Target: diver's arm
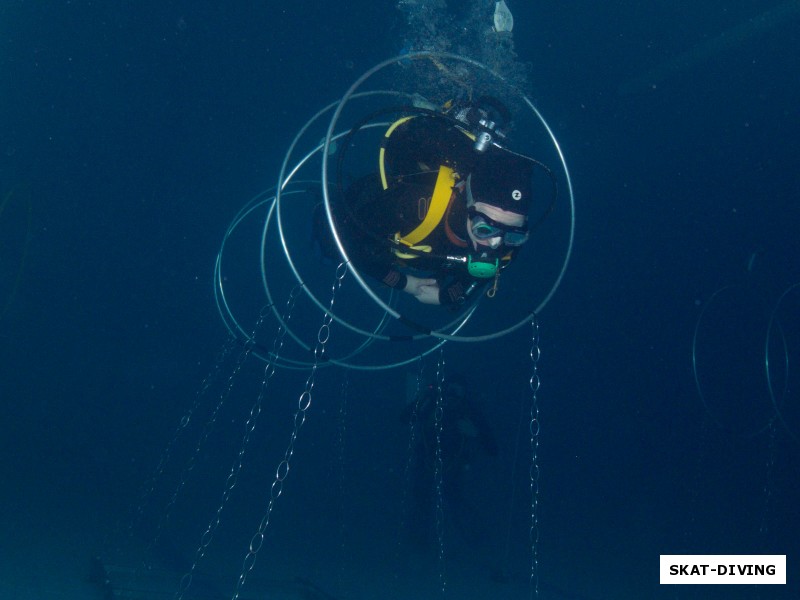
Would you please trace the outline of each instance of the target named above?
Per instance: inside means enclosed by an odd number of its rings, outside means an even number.
[[[406,275],[407,282],[404,291],[412,295],[423,304],[432,304],[436,305],[440,304],[440,292],[439,285],[436,279],[430,278],[421,278],[410,275]]]
[[[407,282],[404,288],[405,292],[410,294],[422,303],[434,305],[452,305],[457,306],[463,304],[476,288],[471,281],[456,280],[443,287],[439,283],[435,278],[421,278],[410,275],[405,275]]]
[[[387,286],[397,290],[401,290],[413,296],[422,303],[440,305],[440,291],[438,281],[432,278],[424,278],[402,273],[387,259],[386,255],[380,256],[363,252],[365,246],[361,246],[362,250],[354,261],[358,269]]]

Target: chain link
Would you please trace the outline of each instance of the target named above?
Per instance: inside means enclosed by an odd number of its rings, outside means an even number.
[[[531,498],[530,513],[530,530],[531,556],[529,588],[531,598],[539,598],[539,576],[538,553],[539,532],[538,519],[539,486],[540,468],[538,462],[538,453],[540,428],[538,398],[538,393],[540,386],[540,380],[538,372],[538,363],[541,357],[539,324],[537,315],[534,313],[531,323],[532,327],[532,333],[530,354],[531,364],[531,373],[529,384],[531,392],[530,419],[529,427],[531,460],[529,473]]]
[[[339,568],[337,574],[339,589],[344,588],[347,550],[347,501],[345,486],[346,432],[347,408],[349,393],[349,371],[345,369],[340,392],[340,403],[338,415],[337,455],[337,470],[339,507],[339,521],[340,555]]]
[[[269,386],[269,382],[275,372],[275,364],[281,355],[288,324],[291,319],[297,297],[303,288],[298,285],[293,288],[287,301],[278,330],[273,340],[272,350],[268,356],[257,398],[251,408],[245,424],[245,429],[237,456],[228,474],[220,502],[216,511],[202,535],[194,556],[193,562],[190,568],[181,578],[178,591],[175,596],[176,600],[181,600],[190,587],[198,565],[212,541],[221,520],[222,513],[238,480],[244,461],[245,454],[262,408]],[[268,313],[267,310],[262,310],[259,319],[259,325]]]
[[[408,492],[412,485],[411,480],[411,475],[416,457],[417,447],[417,436],[419,424],[419,411],[422,400],[422,386],[424,379],[425,364],[420,355],[417,360],[416,388],[410,406],[409,421],[408,419],[409,438],[403,475],[403,481],[401,503],[401,515],[395,549],[395,560],[398,572],[401,568],[402,538],[403,534],[407,529],[409,517],[409,507]],[[405,410],[409,408],[407,403]]]
[[[322,323],[318,331],[317,342],[313,352],[314,360],[307,378],[304,391],[300,395],[298,401],[298,407],[293,419],[293,428],[283,458],[278,465],[270,489],[268,505],[256,531],[251,538],[235,588],[232,600],[238,600],[247,578],[254,567],[258,553],[263,545],[266,531],[269,525],[275,503],[282,493],[284,483],[290,471],[290,462],[294,453],[296,441],[300,430],[306,419],[306,412],[310,408],[312,400],[312,392],[315,385],[315,378],[319,363],[325,360],[326,347],[329,337],[331,323],[333,319],[333,309],[336,295],[347,272],[346,262],[338,265],[336,272],[336,277],[331,289],[331,297],[327,312],[323,316]]]
[[[777,429],[776,420],[772,419],[768,429],[769,439],[768,453],[765,468],[765,475],[763,489],[763,503],[759,527],[759,533],[762,537],[762,541],[766,541],[769,530],[769,520],[772,498],[772,490],[774,482],[774,468],[776,459],[777,447]]]
[[[444,520],[444,494],[442,444],[442,436],[444,409],[444,371],[445,365],[443,348],[440,348],[437,366],[436,381],[437,385],[434,415],[435,443],[434,474],[435,496],[436,505],[435,510],[436,530],[438,546],[438,573],[441,593],[443,597],[446,593],[445,559]]]
[[[184,466],[179,477],[178,483],[167,504],[158,523],[155,536],[146,549],[146,554],[149,554],[158,542],[170,518],[173,509],[193,470],[198,458],[210,435],[213,430],[220,411],[229,398],[234,382],[255,345],[255,337],[256,333],[264,321],[267,311],[262,310],[253,329],[252,333],[244,343],[226,383],[210,416],[203,427],[196,447]]]
[[[231,353],[236,344],[236,338],[230,335],[218,352],[212,368],[202,381],[191,406],[182,416],[172,438],[163,450],[156,467],[140,494],[135,514],[128,527],[128,536],[133,537],[135,531],[144,519],[144,513],[154,493],[156,485],[163,475],[164,470],[169,463],[174,449],[182,435],[188,427],[193,416],[200,406],[209,389],[218,378],[223,364]]]

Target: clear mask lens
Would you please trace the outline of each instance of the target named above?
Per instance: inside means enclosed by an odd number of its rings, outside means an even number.
[[[471,230],[474,237],[480,240],[485,240],[497,237],[502,237],[504,245],[511,246],[518,246],[524,244],[528,238],[528,232],[526,228],[506,227],[500,225],[480,213],[474,211],[471,215],[472,223]]]

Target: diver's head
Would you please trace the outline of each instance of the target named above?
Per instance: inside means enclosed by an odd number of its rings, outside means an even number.
[[[535,163],[526,157],[500,149],[494,149],[476,160],[467,178],[466,186],[467,206],[473,206],[479,203],[492,206],[506,213],[521,216],[526,224],[532,200],[532,177]]]
[[[472,276],[478,278],[490,278],[498,275],[501,257],[525,243],[529,237],[528,216],[532,194],[532,178],[533,163],[524,157],[499,149],[492,149],[477,160],[466,180],[465,190],[467,211],[467,232],[474,252],[468,256],[467,269]]]

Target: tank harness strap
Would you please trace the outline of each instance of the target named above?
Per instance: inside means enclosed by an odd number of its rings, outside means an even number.
[[[386,145],[390,137],[396,128],[401,125],[414,118],[413,116],[408,116],[396,120],[387,130],[384,135],[379,152],[379,169],[383,190],[388,190],[388,182],[385,170],[385,157]]]
[[[413,230],[404,236],[397,232],[394,237],[395,242],[409,247],[419,252],[431,252],[432,248],[427,245],[418,246],[417,244],[427,238],[442,220],[449,205],[457,177],[452,168],[441,164],[429,207],[422,222]],[[395,250],[395,254],[401,258],[415,258],[417,254],[408,254]]]

